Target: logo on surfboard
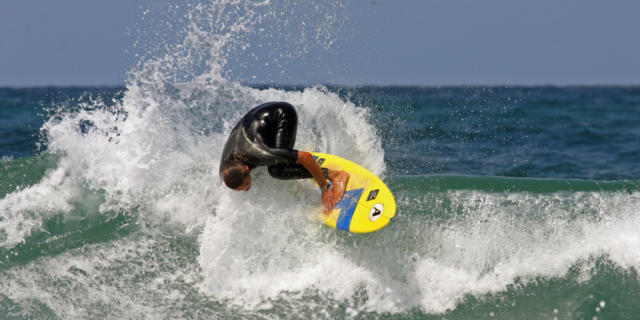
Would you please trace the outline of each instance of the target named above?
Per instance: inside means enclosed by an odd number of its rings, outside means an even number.
[[[372,222],[374,222],[379,219],[380,215],[381,216],[384,209],[384,207],[381,203],[377,203],[371,208],[370,212],[369,217]]]
[[[325,158],[322,158],[315,155],[312,155],[313,159],[317,162],[318,166],[323,166],[321,165],[325,162]]]
[[[368,193],[367,201],[369,201],[373,200],[377,197],[379,190],[380,189],[377,189],[370,191],[369,195]]]

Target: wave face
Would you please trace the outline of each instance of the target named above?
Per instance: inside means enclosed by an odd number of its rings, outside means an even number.
[[[1,89],[0,100],[7,124],[0,132],[9,142],[0,149],[0,318],[271,319],[451,319],[628,318],[638,313],[640,250],[640,172],[637,167],[640,91],[634,88],[344,88],[318,85],[302,87],[249,86],[241,75],[257,65],[285,75],[332,49],[335,30],[343,27],[344,5],[337,2],[228,1],[159,7],[145,11],[146,23],[154,29],[154,40],[136,43],[145,52],[123,88],[51,89]],[[225,140],[238,119],[255,105],[275,100],[291,102],[299,111],[298,149],[321,151],[351,159],[384,178],[398,199],[398,214],[386,229],[367,235],[348,234],[323,226],[313,215],[319,208],[319,191],[308,181],[280,181],[271,179],[263,168],[256,169],[249,193],[228,191],[219,180],[218,165]],[[23,130],[25,122],[38,130]]]

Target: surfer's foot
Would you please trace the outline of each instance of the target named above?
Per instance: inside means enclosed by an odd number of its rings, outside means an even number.
[[[347,183],[350,177],[348,173],[344,171],[339,171],[329,170],[329,179],[332,183],[333,187],[334,201],[334,206],[341,200],[344,195]]]

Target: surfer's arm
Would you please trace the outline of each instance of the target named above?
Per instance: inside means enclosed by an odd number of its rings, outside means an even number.
[[[325,213],[330,212],[333,208],[335,204],[334,196],[332,191],[330,188],[326,188],[329,186],[329,181],[326,177],[322,171],[321,167],[317,164],[310,153],[302,151],[298,151],[298,156],[296,162],[304,166],[315,179],[319,186],[325,188],[322,193],[322,201],[325,208]]]
[[[329,185],[329,181],[326,177],[321,168],[315,161],[310,153],[302,151],[298,151],[297,163],[298,163],[305,167],[314,178],[320,187],[325,187]]]

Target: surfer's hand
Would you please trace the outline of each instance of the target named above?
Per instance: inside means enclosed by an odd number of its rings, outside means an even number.
[[[330,188],[322,192],[322,201],[325,208],[324,213],[324,214],[328,214],[332,211],[335,204],[333,191]]]
[[[349,180],[350,176],[347,172],[341,171],[329,170],[329,178],[332,183],[332,187],[334,195],[334,207],[343,198],[348,180]]]

